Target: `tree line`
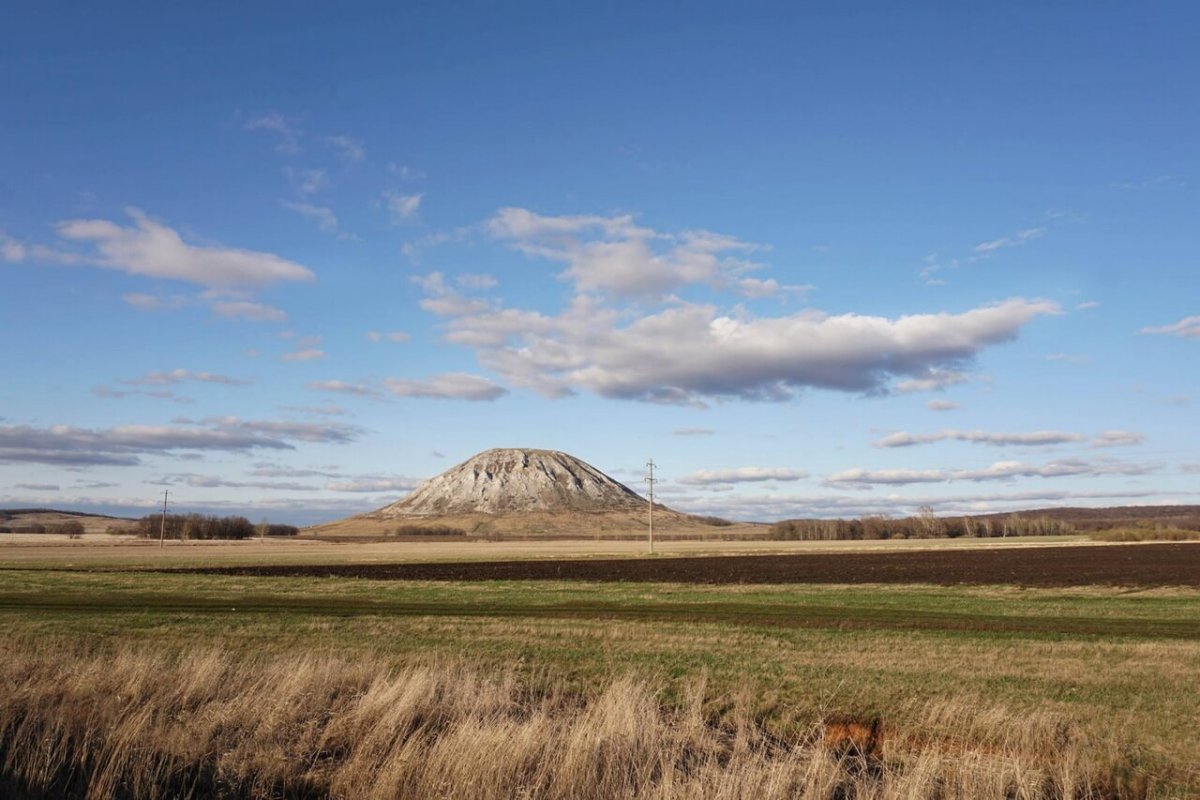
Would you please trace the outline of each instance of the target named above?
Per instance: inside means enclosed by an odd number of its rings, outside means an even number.
[[[237,540],[258,537],[279,537],[294,536],[300,531],[296,526],[263,522],[256,525],[244,516],[210,516],[194,514],[169,514],[165,516],[161,514],[146,515],[139,519],[133,529],[112,530],[111,533],[131,534],[144,538],[160,538],[190,540],[231,539]]]
[[[1001,516],[980,516],[936,517],[931,509],[923,508],[918,515],[896,519],[885,515],[866,516],[854,519],[796,519],[777,522],[770,529],[769,538],[788,540],[869,540],[903,538],[934,538],[1036,536],[1063,535],[1075,532],[1075,526],[1068,522],[1043,516],[1031,517],[1017,513]]]

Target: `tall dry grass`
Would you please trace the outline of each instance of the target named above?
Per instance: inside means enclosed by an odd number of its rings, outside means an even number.
[[[127,648],[108,654],[0,644],[0,795],[95,798],[247,797],[428,798],[508,799],[513,798],[859,798],[876,800],[938,798],[1141,798],[1152,786],[1113,742],[1091,740],[1060,716],[974,708],[951,700],[925,709],[918,725],[900,731],[883,724],[883,740],[858,749],[840,737],[849,724],[820,721],[786,739],[772,734],[754,718],[748,694],[731,702],[732,711],[714,719],[703,681],[696,680],[682,704],[666,709],[650,686],[633,678],[616,678],[588,698],[553,687],[535,690],[512,675],[488,676],[461,666],[390,669],[379,663],[318,657],[277,658],[248,662],[211,650],[178,657]],[[859,754],[879,748],[879,758]]]

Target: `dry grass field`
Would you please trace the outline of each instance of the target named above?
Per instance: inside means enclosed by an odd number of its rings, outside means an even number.
[[[82,541],[49,534],[0,534],[0,565],[98,567],[103,565],[137,567],[254,564],[341,564],[597,557],[640,557],[646,555],[646,540],[581,539],[475,540],[440,538],[423,541],[349,541],[301,538],[230,541],[215,540],[167,541],[161,549],[158,542],[105,535],[86,535]],[[684,539],[656,540],[655,552],[660,555],[721,555],[765,553],[854,552],[1029,547],[1041,547],[1065,544],[1094,545],[1086,534],[1057,537],[1042,536],[981,539],[899,539],[852,541],[780,541],[724,539]]]
[[[1200,795],[1200,589],[1133,586],[1021,587],[1002,575],[993,586],[607,583],[560,580],[427,581],[164,573],[146,567],[253,564],[347,564],[637,554],[637,542],[395,542],[360,544],[300,541],[91,545],[64,541],[59,545],[0,545],[0,738],[0,796],[57,797],[439,797],[1182,798]],[[1036,541],[674,542],[675,553],[957,552],[962,549],[1062,546],[1039,537]],[[1136,552],[1128,549],[1200,546],[1076,542],[1079,552]]]

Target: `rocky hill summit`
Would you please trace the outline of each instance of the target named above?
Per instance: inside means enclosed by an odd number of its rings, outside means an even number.
[[[521,448],[500,448],[485,451],[433,478],[426,480],[404,499],[380,509],[369,516],[387,519],[437,517],[472,514],[505,514],[513,512],[581,512],[586,513],[625,512],[645,509],[647,501],[629,488],[578,458],[559,451]]]

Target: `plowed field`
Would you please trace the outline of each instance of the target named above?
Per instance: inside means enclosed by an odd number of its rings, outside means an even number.
[[[573,580],[603,582],[653,582],[711,584],[864,583],[1001,584],[1037,587],[1062,587],[1091,585],[1200,587],[1200,543],[1161,543],[1099,546],[1074,546],[998,549],[658,558],[347,565],[293,565],[199,568],[180,571],[213,574],[269,576],[342,577],[382,580],[470,581],[525,580]]]

